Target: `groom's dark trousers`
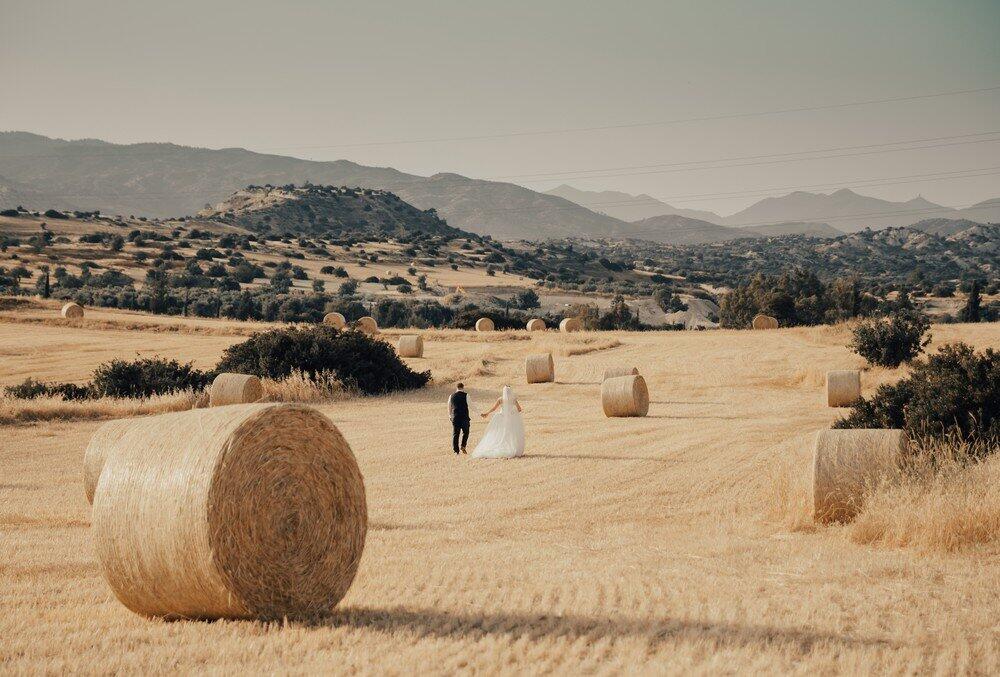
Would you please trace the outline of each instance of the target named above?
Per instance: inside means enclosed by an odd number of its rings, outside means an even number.
[[[470,429],[470,419],[463,420],[453,420],[453,449],[455,454],[459,454],[460,448],[465,449],[467,445]],[[461,437],[461,445],[460,442],[460,435]]]

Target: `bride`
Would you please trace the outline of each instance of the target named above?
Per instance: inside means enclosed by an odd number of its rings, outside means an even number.
[[[522,408],[509,385],[505,385],[501,396],[489,411],[481,414],[484,419],[499,409],[499,413],[493,416],[482,438],[471,455],[472,458],[512,458],[522,456],[525,448],[525,434],[522,413]]]

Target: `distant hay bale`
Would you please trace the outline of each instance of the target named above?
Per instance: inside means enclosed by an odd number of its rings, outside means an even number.
[[[346,325],[346,319],[341,313],[335,312],[325,314],[323,318],[323,323],[338,329],[343,329]]]
[[[610,367],[604,370],[602,380],[602,382],[611,378],[633,375],[638,375],[640,371],[635,367],[629,367],[619,366],[617,367]]]
[[[476,332],[487,332],[494,331],[495,327],[493,320],[487,317],[477,319],[475,326]]]
[[[543,319],[535,318],[528,321],[526,327],[527,331],[543,331],[546,329],[546,325]]]
[[[209,391],[209,407],[215,407],[236,404],[246,404],[256,402],[262,397],[263,391],[261,382],[259,378],[251,375],[231,373],[221,373],[214,379]]]
[[[828,407],[849,407],[856,403],[861,397],[861,383],[859,370],[836,370],[827,372],[826,382],[827,388]]]
[[[779,325],[777,319],[773,317],[761,314],[759,314],[754,316],[752,323],[752,328],[756,330],[777,329]]]
[[[282,404],[261,404],[224,408],[195,410],[133,420],[127,433],[106,444],[103,454],[106,460],[94,497],[91,528],[99,565],[114,594],[129,609],[142,615],[168,618],[249,619],[313,618],[329,612],[345,596],[356,574],[366,538],[367,514],[364,481],[349,445],[329,418],[306,406]]]
[[[424,344],[422,336],[418,335],[403,335],[399,337],[397,349],[398,354],[403,357],[419,358],[423,356]]]
[[[541,353],[527,356],[525,363],[525,367],[527,383],[541,383],[554,381],[554,362],[551,353]]]
[[[582,330],[582,322],[577,318],[564,318],[560,323],[559,328],[561,332],[566,333],[577,332]]]
[[[369,316],[365,316],[358,319],[355,324],[357,330],[370,335],[378,334],[378,325],[375,319]]]
[[[95,430],[84,453],[83,466],[83,483],[87,501],[92,504],[95,490],[105,462],[106,449],[113,444],[130,428],[132,421],[128,419],[107,421]]]
[[[84,311],[82,307],[76,303],[71,302],[64,305],[61,310],[61,317],[69,319],[78,319],[84,317]]]
[[[644,379],[641,375],[616,376],[603,381],[601,388],[601,398],[604,414],[608,417],[641,417],[647,415],[649,407],[649,393]]]
[[[908,439],[903,430],[883,429],[829,429],[818,432],[815,442],[813,468],[813,518],[819,522],[838,522],[849,521],[860,511],[866,492],[898,469],[899,460],[907,453]]]

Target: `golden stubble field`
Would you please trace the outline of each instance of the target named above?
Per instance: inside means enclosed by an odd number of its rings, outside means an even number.
[[[823,377],[827,369],[861,365],[844,347],[849,333],[842,327],[751,332],[670,332],[639,334],[508,334],[487,338],[469,332],[430,332],[424,359],[409,362],[434,373],[437,382],[422,392],[320,405],[348,437],[366,479],[370,514],[368,542],[356,582],[336,613],[318,625],[237,622],[165,622],[138,617],[117,603],[97,568],[89,535],[89,511],[81,484],[81,453],[98,422],[64,422],[0,427],[0,672],[196,672],[539,673],[550,672],[743,673],[994,672],[1000,665],[1000,560],[995,549],[947,554],[857,545],[838,527],[790,529],[775,511],[774,476],[783,466],[809,473],[808,436],[840,415],[824,406]],[[156,353],[208,365],[248,327],[199,319],[187,334],[146,325],[185,322],[118,313],[94,314],[76,325],[0,319],[0,386],[25,378],[79,380],[109,357]],[[458,377],[466,381],[476,406],[485,410],[503,383],[511,382],[525,408],[528,444],[525,458],[505,461],[473,461],[452,455],[445,399]],[[605,419],[599,405],[599,376],[606,365],[636,364],[649,381],[652,404],[645,419]],[[980,347],[1000,347],[1000,325],[935,326],[935,344],[960,338]],[[557,383],[523,385],[523,355],[548,348],[555,353]],[[881,371],[864,375],[865,392],[896,375]],[[476,418],[473,444],[485,425]]]

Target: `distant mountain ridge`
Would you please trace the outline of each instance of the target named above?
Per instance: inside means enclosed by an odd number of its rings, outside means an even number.
[[[722,222],[722,217],[711,211],[677,208],[645,194],[635,195],[617,191],[586,191],[573,188],[565,183],[555,188],[548,190],[546,194],[558,196],[591,209],[625,221],[633,222],[655,216],[673,214],[718,224]]]

